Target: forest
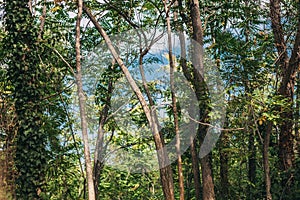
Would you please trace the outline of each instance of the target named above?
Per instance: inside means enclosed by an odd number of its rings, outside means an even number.
[[[300,70],[300,0],[86,0],[0,0],[0,200],[202,200],[300,200]]]

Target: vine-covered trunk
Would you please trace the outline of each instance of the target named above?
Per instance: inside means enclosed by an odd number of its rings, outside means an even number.
[[[34,25],[34,19],[31,14],[27,1],[19,0],[12,1],[5,0],[5,27],[8,34],[5,40],[5,48],[9,55],[8,68],[8,79],[12,85],[12,97],[15,103],[15,112],[17,116],[17,132],[15,140],[16,149],[15,160],[15,165],[18,175],[15,180],[16,186],[16,193],[17,199],[40,199],[40,195],[45,184],[45,170],[48,157],[47,158],[46,141],[47,137],[43,128],[43,115],[44,109],[42,101],[44,93],[41,84],[43,75],[43,71],[40,66],[40,61],[38,55],[38,46],[37,42],[38,32]]]
[[[202,24],[200,16],[199,0],[190,0],[190,13],[192,22],[193,34],[193,38],[198,44],[194,45],[193,59],[192,57],[193,65],[193,75],[194,79],[193,84],[196,92],[196,96],[199,102],[200,107],[200,115],[204,122],[208,122],[208,118],[207,114],[208,110],[207,89],[205,85],[204,79],[203,46],[203,41]],[[202,200],[211,200],[215,199],[214,185],[213,180],[211,161],[211,153],[200,159],[202,175],[203,193]],[[206,135],[207,127],[203,126],[204,125],[199,125],[198,129],[198,133],[200,140],[200,145],[201,145]]]

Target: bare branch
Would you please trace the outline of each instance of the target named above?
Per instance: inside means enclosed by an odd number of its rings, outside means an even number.
[[[189,115],[187,115],[188,118],[193,121],[199,124],[206,126],[222,131],[234,131],[243,130],[246,128],[237,128],[227,129],[221,128],[217,126],[215,126],[211,124],[199,121],[193,118]]]

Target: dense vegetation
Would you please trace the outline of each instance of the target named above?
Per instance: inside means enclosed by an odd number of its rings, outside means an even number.
[[[299,76],[300,62],[300,2],[293,0],[142,0],[121,1],[117,0],[27,0],[1,0],[0,47],[0,199],[106,199],[165,199],[169,200],[200,199],[208,200],[219,199],[300,199],[300,132],[299,128],[300,102]]]

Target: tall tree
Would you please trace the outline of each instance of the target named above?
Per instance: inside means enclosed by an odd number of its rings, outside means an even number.
[[[172,171],[167,153],[164,147],[164,140],[160,132],[159,133],[158,121],[156,117],[156,109],[149,108],[147,103],[141,91],[127,68],[114,47],[109,37],[105,31],[88,8],[84,4],[83,8],[86,13],[89,17],[105,41],[112,55],[120,67],[124,74],[131,87],[138,99],[141,105],[146,116],[148,122],[152,131],[153,136],[157,152],[157,155],[160,168],[161,181],[164,194],[165,198],[169,200],[174,200],[174,188]]]
[[[288,41],[284,38],[289,34],[285,31],[285,27],[282,23],[282,5],[283,1],[279,0],[270,0],[270,15],[274,37],[274,43],[277,50],[278,57],[275,63],[278,65],[280,74],[281,81],[278,92],[282,97],[286,99],[289,106],[279,108],[282,110],[281,117],[283,120],[280,125],[279,144],[279,156],[281,164],[281,169],[285,171],[291,169],[293,166],[295,157],[294,152],[294,147],[293,124],[293,106],[294,92],[295,82],[296,76],[300,61],[299,53],[300,47],[300,16],[299,18],[300,8],[299,3],[293,6],[297,9],[298,18],[296,22],[296,32],[292,33],[293,35],[294,41]],[[292,43],[293,47],[290,49],[288,42]]]
[[[200,177],[199,160],[197,148],[197,137],[191,137],[190,140],[190,150],[192,165],[192,169],[194,182],[195,194],[196,199],[199,200],[201,199],[201,184]],[[181,30],[179,30],[179,35],[181,54],[180,64],[182,68],[183,72],[184,75],[189,82],[193,85],[193,80],[191,71],[189,68],[185,59],[186,57],[186,44],[185,40],[183,24],[179,24],[179,26]],[[183,1],[179,0],[178,3],[178,8],[180,16],[185,23],[189,25],[187,18],[187,17],[184,11]]]
[[[179,124],[179,120],[177,104],[177,100],[175,88],[175,84],[174,71],[176,68],[173,58],[173,49],[171,27],[171,21],[170,17],[171,11],[171,5],[169,1],[164,0],[164,7],[166,15],[167,28],[168,42],[168,51],[170,70],[170,84],[172,103],[172,108],[174,120],[174,127],[176,140],[176,144],[175,145],[177,157],[178,175],[179,189],[180,195],[180,200],[184,200],[184,180],[182,166],[182,161],[180,147],[180,139]]]
[[[264,173],[265,181],[266,195],[266,199],[268,200],[272,200],[271,187],[270,167],[269,160],[269,150],[270,138],[272,130],[272,122],[268,122],[266,126],[266,129],[264,134],[263,149],[263,159]]]
[[[88,137],[88,128],[86,111],[85,106],[85,97],[83,89],[82,79],[81,64],[81,49],[80,38],[81,34],[80,30],[81,26],[81,21],[83,9],[83,2],[82,0],[78,0],[78,11],[76,25],[76,76],[77,90],[79,102],[80,112],[81,124],[82,134],[84,146],[84,155],[85,161],[86,171],[88,190],[88,199],[91,200],[96,200],[95,189],[95,187],[93,177],[93,169],[90,154],[90,149]]]
[[[37,30],[34,24],[34,19],[31,14],[27,1],[5,1],[5,27],[8,33],[5,44],[9,56],[8,67],[8,80],[12,83],[13,87],[12,95],[14,99],[18,125],[18,129],[16,141],[16,154],[15,161],[18,174],[16,181],[16,191],[18,199],[39,199],[44,184],[45,169],[47,161],[46,140],[47,137],[43,128],[43,114],[44,110],[42,102],[44,94],[42,87],[43,71],[38,54],[39,48],[37,44]]]
[[[192,37],[199,45],[195,45],[193,55],[193,78],[194,76],[193,84],[200,107],[200,115],[204,123],[208,121],[208,116],[207,93],[204,80],[204,61],[203,52],[204,54],[203,46],[204,42],[203,40],[203,36],[202,23],[200,15],[199,0],[191,0],[189,3],[190,8],[190,12],[192,23]],[[211,152],[200,159],[202,175],[203,193],[203,200],[210,200],[215,199],[214,185],[213,181],[211,161]],[[199,124],[198,131],[197,133],[200,139],[200,146],[202,143],[206,135],[207,128],[201,124]]]

